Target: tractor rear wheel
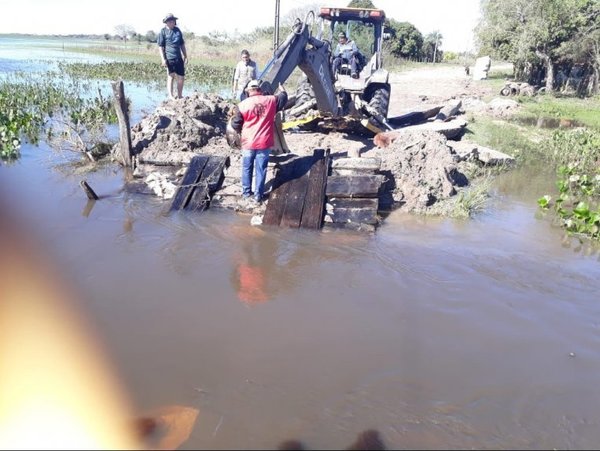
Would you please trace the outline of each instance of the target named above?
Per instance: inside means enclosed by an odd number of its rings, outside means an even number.
[[[316,102],[314,90],[307,78],[304,78],[299,84],[296,93],[296,100],[294,104],[290,109],[286,110],[286,120],[300,120],[314,116],[316,112]],[[311,131],[315,128],[317,120],[314,120],[297,126],[302,130]],[[301,109],[296,114],[289,114],[297,109]],[[307,105],[312,101],[313,105],[309,106]],[[308,108],[299,108],[303,106]]]
[[[385,88],[379,88],[374,91],[372,96],[369,102],[369,106],[382,116],[387,119],[388,111],[389,110],[390,94],[389,90]]]

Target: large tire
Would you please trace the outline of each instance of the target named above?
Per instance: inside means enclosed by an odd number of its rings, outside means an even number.
[[[308,110],[305,110],[295,115],[290,115],[289,111],[294,109],[303,105],[311,100],[315,99],[315,95],[314,90],[307,78],[303,78],[300,82],[296,91],[296,100],[292,108],[286,111],[286,120],[299,119],[303,119],[310,115],[314,114],[317,110],[315,106]],[[309,131],[313,131],[315,128],[318,121],[315,120],[298,126],[299,129]]]
[[[300,83],[296,91],[296,101],[294,107],[298,107],[308,101],[315,98],[314,90],[312,86],[307,79],[303,79]]]
[[[389,107],[390,97],[390,93],[388,89],[384,88],[379,88],[374,91],[372,96],[369,102],[369,106],[379,113],[383,118],[387,118]]]

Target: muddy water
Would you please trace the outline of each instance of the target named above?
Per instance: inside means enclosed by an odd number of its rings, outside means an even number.
[[[152,197],[121,193],[122,174],[118,168],[106,168],[85,177],[102,199],[88,205],[76,174],[48,149],[26,147],[19,163],[0,167],[0,187],[14,215],[27,220],[72,284],[83,294],[82,306],[105,345],[138,413],[171,404],[199,408],[200,414],[184,449],[274,449],[287,440],[299,440],[306,449],[338,449],[348,447],[362,431],[375,430],[386,448],[595,448],[600,440],[600,265],[598,254],[580,249],[536,213],[535,200],[552,186],[546,177],[514,172],[501,178],[487,212],[468,222],[391,214],[374,235],[337,231],[314,232],[250,227],[249,217],[226,211],[210,210],[202,214],[164,214],[165,205]]]
[[[471,221],[440,220],[393,213],[373,236],[335,230],[316,232],[250,227],[249,217],[226,211],[164,215],[165,204],[152,197],[122,193],[122,170],[109,167],[84,176],[102,199],[88,204],[67,154],[58,154],[42,147],[25,147],[18,163],[0,166],[0,196],[11,205],[9,213],[26,221],[67,278],[82,295],[81,306],[106,349],[139,415],[163,406],[180,405],[198,409],[200,413],[184,449],[272,449],[291,439],[298,441],[307,449],[338,449],[347,447],[365,430],[375,431],[386,449],[515,448],[596,448],[600,439],[600,260],[597,253],[566,238],[536,211],[535,199],[553,190],[553,174],[511,172],[498,179],[495,194],[486,212]],[[158,97],[127,88],[142,108],[151,108]]]

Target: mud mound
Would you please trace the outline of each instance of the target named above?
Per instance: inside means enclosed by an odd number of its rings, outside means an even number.
[[[232,105],[216,95],[196,92],[189,96],[182,99],[165,101],[158,106],[156,110],[131,128],[131,133],[133,154],[137,157],[139,162],[166,165],[174,165],[186,163],[213,139],[224,135],[228,115]]]
[[[394,202],[400,205],[404,211],[421,212],[439,200],[446,199],[456,194],[456,187],[468,185],[467,177],[459,170],[457,160],[452,150],[446,143],[446,138],[439,133],[428,131],[408,131],[401,134],[385,149],[380,154],[382,161],[381,172],[389,178],[387,187],[393,198]]]

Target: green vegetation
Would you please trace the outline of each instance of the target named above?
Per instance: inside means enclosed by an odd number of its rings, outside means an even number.
[[[593,175],[582,174],[577,166],[561,166],[558,171],[559,178],[558,185],[558,195],[555,200],[549,195],[545,195],[537,201],[542,209],[547,210],[553,207],[556,214],[556,221],[570,233],[586,236],[596,240],[600,240],[600,171],[596,170]]]
[[[481,46],[481,52],[487,53],[496,58],[509,61],[514,64],[516,78],[534,85],[544,84],[548,93],[569,84],[569,78],[573,79],[579,95],[594,95],[600,91],[600,4],[597,0],[482,0],[482,19],[478,27],[477,33]]]
[[[88,136],[95,135],[109,123],[116,123],[116,114],[110,100],[103,97],[99,90],[96,96],[90,97],[83,94],[90,91],[91,84],[65,78],[60,74],[51,74],[39,79],[27,74],[19,73],[0,82],[0,158],[4,160],[18,158],[22,136],[36,145],[42,132],[46,133],[47,137],[51,139],[63,138],[68,141],[76,138],[78,150],[89,151],[86,141]]]
[[[158,64],[147,62],[105,62],[97,64],[81,63],[69,63],[59,62],[60,71],[76,79],[82,80],[95,79],[115,80],[119,79],[162,86],[165,82],[166,76],[165,69]],[[232,68],[225,66],[214,66],[189,64],[186,69],[186,83],[200,84],[211,88],[229,86],[232,74]]]
[[[86,153],[94,153],[94,149],[105,139],[103,131],[107,123],[116,123],[116,116],[111,99],[104,98],[98,88],[96,96],[91,98],[85,94],[94,86],[90,80],[112,80],[121,79],[145,84],[156,87],[163,87],[166,78],[164,69],[158,63],[144,62],[105,62],[96,64],[58,62],[58,73],[48,73],[41,77],[35,77],[30,74],[14,74],[0,82],[0,159],[17,159],[23,136],[33,144],[37,143],[41,133],[45,132],[52,143],[61,147],[67,147]],[[210,88],[221,88],[229,86],[231,75],[231,68],[226,66],[188,65],[186,77],[188,83],[200,85]]]

